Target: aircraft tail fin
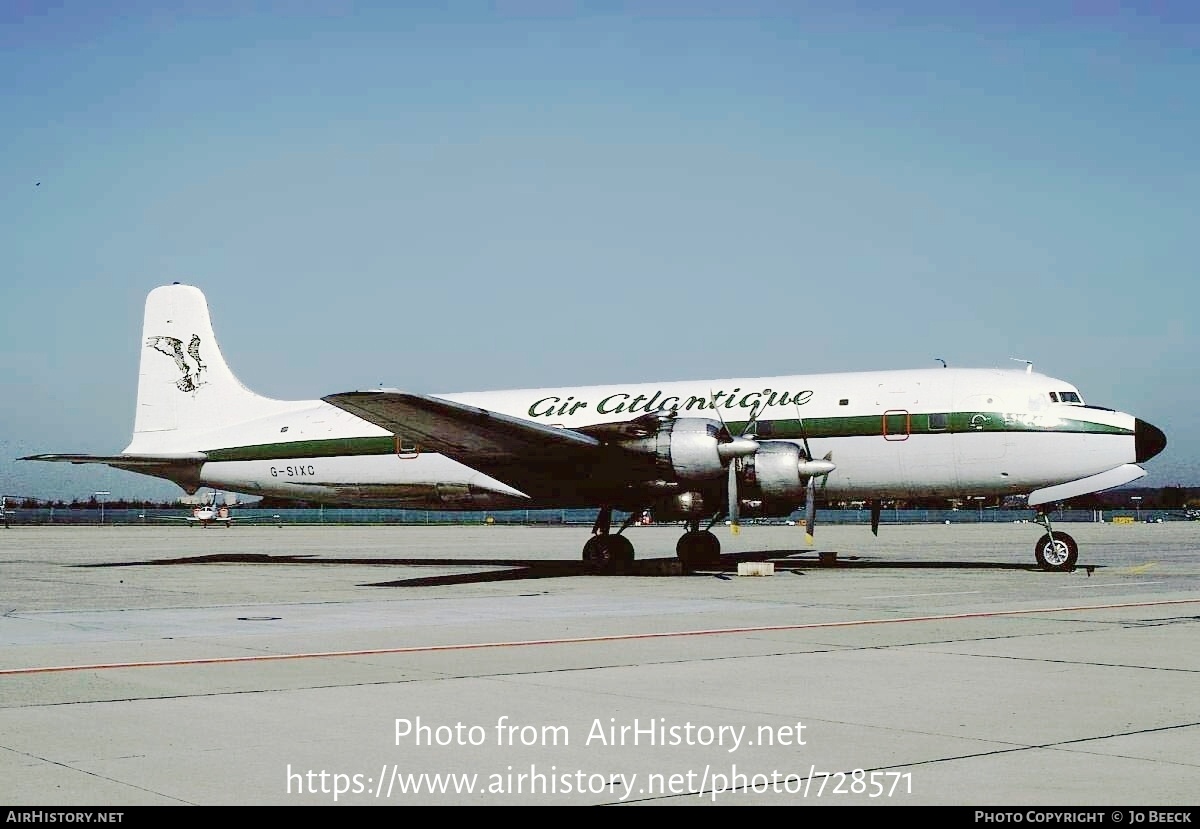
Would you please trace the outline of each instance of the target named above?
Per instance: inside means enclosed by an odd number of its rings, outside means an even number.
[[[126,452],[146,452],[177,451],[186,444],[178,438],[187,433],[205,432],[280,412],[296,405],[264,397],[247,389],[230,370],[216,341],[205,296],[197,287],[177,283],[152,289],[146,300],[133,440]]]

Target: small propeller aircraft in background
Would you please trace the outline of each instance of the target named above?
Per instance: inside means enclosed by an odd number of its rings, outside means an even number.
[[[202,528],[215,524],[227,527],[232,526],[233,520],[230,507],[237,503],[236,496],[230,496],[232,503],[219,499],[220,493],[213,492],[212,497],[205,503],[194,506],[191,516],[186,519],[191,523],[199,524]]]
[[[232,508],[241,504],[235,494],[213,491],[206,493],[201,493],[181,499],[182,503],[193,505],[190,516],[150,516],[149,520],[164,521],[184,521],[190,525],[205,528],[214,525],[229,527],[234,523]]]

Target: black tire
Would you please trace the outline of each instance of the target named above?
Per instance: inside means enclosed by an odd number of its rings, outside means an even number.
[[[603,574],[619,573],[629,569],[634,559],[634,551],[632,543],[622,535],[602,534],[591,537],[583,548],[583,561],[591,572]]]
[[[615,572],[620,573],[624,572],[631,568],[635,557],[634,548],[631,542],[625,535],[610,535],[610,541],[613,546],[611,555]]]
[[[1055,531],[1050,535],[1043,535],[1035,545],[1035,557],[1040,568],[1052,572],[1069,572],[1075,569],[1078,556],[1078,546],[1074,539],[1065,532]]]
[[[691,531],[684,534],[678,541],[676,550],[677,555],[686,571],[715,567],[719,563],[720,555],[720,542],[716,535],[709,531]]]

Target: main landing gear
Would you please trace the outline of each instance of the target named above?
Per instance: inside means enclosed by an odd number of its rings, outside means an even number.
[[[634,560],[634,551],[632,543],[621,533],[631,524],[637,513],[632,513],[615,535],[611,533],[612,507],[601,507],[592,530],[592,536],[585,544],[582,552],[584,564],[594,573],[620,573],[629,568]]]
[[[1046,534],[1038,539],[1034,549],[1035,557],[1040,568],[1052,572],[1069,572],[1074,570],[1078,556],[1078,544],[1068,533],[1052,530],[1048,513],[1038,513],[1035,520],[1046,528]]]
[[[601,507],[592,530],[592,536],[583,547],[582,558],[589,571],[602,574],[620,573],[629,570],[634,560],[634,549],[632,543],[622,534],[635,520],[639,513],[633,512],[616,533],[611,532],[612,507]],[[688,530],[679,540],[676,547],[676,553],[685,571],[690,571],[716,566],[720,557],[720,541],[710,528],[701,530],[698,518],[688,521]]]
[[[677,541],[676,553],[685,570],[689,571],[714,566],[719,562],[720,552],[720,541],[710,529],[700,530],[698,518],[688,521],[689,530]]]

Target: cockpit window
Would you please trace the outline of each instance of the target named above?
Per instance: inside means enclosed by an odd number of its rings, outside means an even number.
[[[1056,392],[1049,392],[1049,395],[1052,402],[1059,402],[1058,396]]]
[[[1079,394],[1073,391],[1063,391],[1059,393],[1060,401],[1066,403],[1082,404],[1082,400]]]

